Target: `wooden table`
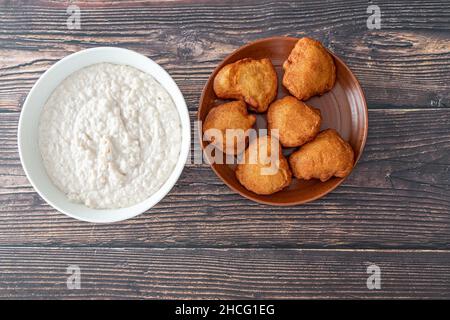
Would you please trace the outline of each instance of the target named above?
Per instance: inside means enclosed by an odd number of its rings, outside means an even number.
[[[67,29],[67,1],[0,1],[0,298],[409,298],[450,298],[450,1],[400,1],[247,1],[191,1],[162,3],[142,1],[75,1],[81,10],[81,29]],[[117,46],[131,49],[144,54],[163,66],[174,78],[184,95],[193,121],[203,85],[218,62],[233,50],[250,41],[275,35],[315,37],[343,58],[360,80],[369,104],[369,136],[362,158],[349,178],[336,190],[322,199],[306,205],[284,208],[257,204],[237,195],[222,183],[207,165],[187,165],[180,179],[168,196],[150,211],[134,219],[115,224],[97,225],[76,221],[54,210],[39,197],[26,178],[19,160],[16,135],[20,110],[29,90],[41,74],[62,57],[82,49],[100,46]],[[368,266],[376,264],[381,270],[381,290],[369,290],[366,284]],[[66,285],[69,265],[79,266],[81,273],[81,289],[69,290]],[[372,4],[378,5],[381,11],[381,29],[369,29],[367,7]]]

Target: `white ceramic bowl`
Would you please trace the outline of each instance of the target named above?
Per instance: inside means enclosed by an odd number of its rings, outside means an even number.
[[[185,165],[189,151],[191,138],[189,113],[184,98],[175,82],[165,70],[149,58],[130,50],[111,47],[99,47],[81,51],[70,55],[57,62],[42,75],[35,84],[28,95],[22,108],[18,130],[18,143],[21,162],[27,176],[32,185],[41,197],[54,208],[67,215],[80,220],[99,223],[109,223],[128,219],[146,211],[159,202],[171,189],[178,179]],[[133,206],[119,209],[93,209],[83,205],[70,202],[63,192],[58,189],[51,181],[47,174],[43,164],[38,144],[38,124],[41,111],[48,98],[57,86],[72,73],[87,66],[102,62],[106,62],[131,66],[151,75],[165,88],[172,98],[178,111],[181,123],[182,142],[178,161],[171,175],[159,190],[146,200]]]

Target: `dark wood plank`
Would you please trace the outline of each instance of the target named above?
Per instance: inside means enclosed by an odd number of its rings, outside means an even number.
[[[166,3],[150,1],[76,1],[82,9],[82,30],[67,30],[67,1],[0,1],[0,298],[399,298],[450,298],[450,109],[450,3],[443,1],[375,1],[382,11],[382,30],[368,30],[366,24],[368,2],[362,0],[330,1],[173,1]],[[188,165],[176,186],[160,204],[139,218],[111,225],[93,225],[73,220],[53,210],[35,193],[23,173],[18,156],[16,138],[18,113],[31,86],[48,67],[66,55],[85,48],[107,45],[126,47],[145,54],[166,68],[181,87],[194,120],[201,89],[212,70],[223,57],[249,41],[277,35],[315,37],[344,59],[359,78],[366,93],[370,110],[370,132],[364,155],[354,172],[344,184],[326,197],[307,205],[288,208],[269,207],[253,203],[233,193],[218,179],[207,165]],[[371,291],[366,288],[367,266],[375,262],[382,270],[382,291]],[[82,290],[66,290],[66,268],[70,265],[79,265],[82,273]]]
[[[450,253],[441,251],[427,252],[405,251],[300,250],[290,249],[267,250],[247,249],[128,249],[88,248],[2,248],[0,250],[0,298],[27,298],[40,299],[63,298],[140,298],[179,299],[208,298],[213,299],[238,298],[272,299],[323,298],[450,298]],[[375,263],[381,269],[381,290],[368,290],[366,283],[368,276],[367,267]],[[81,273],[81,290],[67,290],[67,268],[70,264],[79,266]]]
[[[369,137],[362,159],[346,182],[325,198],[306,205],[285,208],[267,206],[254,203],[235,194],[218,179],[208,165],[188,165],[171,193],[158,205],[147,213],[129,221],[110,225],[94,225],[76,221],[53,210],[36,194],[25,177],[19,162],[16,140],[17,113],[0,113],[0,203],[0,245],[73,245],[118,246],[243,247],[362,248],[450,248],[450,109],[420,110],[387,110],[370,110],[369,120],[370,124]]]
[[[2,22],[0,32],[0,110],[18,111],[27,93],[40,74],[59,59],[70,53],[89,47],[108,45],[126,47],[147,55],[166,68],[180,86],[192,111],[196,110],[201,90],[211,72],[221,59],[238,47],[250,41],[271,36],[298,36],[309,35],[320,40],[346,61],[361,81],[371,108],[413,107],[418,108],[444,108],[450,106],[450,3],[439,1],[376,1],[382,12],[381,30],[369,30],[366,26],[368,1],[359,0],[327,2],[313,1],[235,1],[225,4],[220,1],[170,3],[117,1],[76,1],[82,9],[82,30],[67,30],[66,1],[46,1],[40,0],[27,2],[1,1],[0,18]]]

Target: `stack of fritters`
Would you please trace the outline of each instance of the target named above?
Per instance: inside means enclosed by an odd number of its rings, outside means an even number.
[[[263,136],[251,141],[243,156],[244,162],[236,167],[236,177],[243,186],[254,193],[266,195],[277,192],[288,186],[292,179],[292,173],[299,179],[308,180],[314,178],[325,182],[332,177],[346,177],[350,172],[354,163],[354,154],[350,145],[340,137],[334,129],[328,129],[319,133],[322,119],[320,110],[308,105],[304,101],[315,95],[322,95],[333,88],[336,78],[336,69],[333,58],[319,41],[303,37],[296,44],[283,66],[284,71],[283,84],[293,96],[287,96],[273,102],[277,94],[277,74],[270,60],[266,59],[259,60],[246,58],[227,65],[220,70],[214,80],[214,90],[218,98],[239,100],[212,108],[207,116],[203,127],[206,137],[209,129],[217,129],[223,133],[223,138],[210,137],[208,138],[227,154],[238,154],[243,151],[236,148],[236,144],[247,145],[245,140],[226,141],[225,137],[227,129],[238,129],[247,130],[253,127],[256,120],[254,115],[248,114],[246,103],[250,110],[259,113],[267,112],[267,123],[270,136]],[[287,160],[283,155],[281,146],[289,148],[299,147]],[[250,160],[256,153],[256,159]]]

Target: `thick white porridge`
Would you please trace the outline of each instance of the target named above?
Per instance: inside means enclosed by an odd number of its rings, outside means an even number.
[[[163,87],[151,76],[132,67],[107,63],[101,63],[79,70],[64,80],[54,91],[44,106],[39,122],[39,145],[44,164],[48,174],[55,185],[67,195],[71,201],[82,203],[93,208],[120,208],[130,206],[142,201],[158,190],[171,174],[178,159],[181,141],[181,128],[179,116],[172,99]]]

